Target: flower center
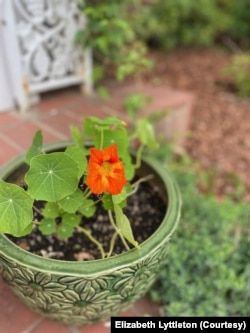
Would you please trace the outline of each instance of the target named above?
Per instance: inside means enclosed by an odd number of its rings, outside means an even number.
[[[101,171],[104,176],[109,175],[112,173],[112,164],[108,161],[106,161],[102,163],[101,167]]]

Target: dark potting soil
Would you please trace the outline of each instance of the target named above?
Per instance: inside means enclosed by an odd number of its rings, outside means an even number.
[[[77,230],[74,232],[73,236],[66,240],[58,239],[57,235],[43,236],[35,225],[33,232],[25,237],[17,238],[10,236],[8,237],[18,245],[28,251],[41,256],[60,260],[75,261],[92,260],[101,258],[99,250],[96,245],[89,240],[83,233]],[[153,234],[159,226],[166,212],[166,203],[162,197],[161,191],[158,187],[147,182],[142,182],[139,186],[138,190],[126,200],[128,204],[124,211],[130,221],[135,239],[140,244]],[[115,232],[108,218],[107,212],[99,204],[95,216],[91,218],[85,218],[80,224],[91,233],[97,240],[103,244],[105,252],[109,253],[110,239]],[[118,235],[112,254],[112,256],[119,254],[126,251]]]

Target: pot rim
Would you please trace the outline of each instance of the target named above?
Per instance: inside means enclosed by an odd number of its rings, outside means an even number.
[[[13,259],[26,266],[39,268],[39,270],[55,272],[59,274],[64,273],[69,273],[77,275],[84,273],[85,275],[97,273],[101,270],[105,271],[109,269],[113,266],[114,270],[127,265],[132,261],[135,262],[141,260],[145,257],[153,250],[161,246],[169,241],[179,222],[182,202],[179,188],[175,179],[169,170],[153,157],[148,155],[144,155],[141,160],[150,166],[156,173],[163,182],[167,194],[168,202],[168,207],[161,223],[157,230],[141,244],[139,249],[133,248],[127,251],[112,257],[101,259],[97,259],[89,261],[68,261],[42,257],[21,248],[10,240],[5,234],[0,234],[0,252],[10,259]],[[0,173],[0,178],[5,179],[15,170],[24,163],[25,154],[22,154],[8,162],[2,169]],[[64,148],[72,142],[68,140],[65,140],[46,145],[46,151],[51,151]]]

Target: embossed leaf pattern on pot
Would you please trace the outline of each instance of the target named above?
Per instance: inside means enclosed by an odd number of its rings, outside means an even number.
[[[65,276],[61,278],[59,278],[59,282],[63,284],[69,285],[69,283],[76,292],[80,292],[84,289],[86,288],[87,289],[92,288],[97,291],[99,290],[103,290],[108,288],[108,279],[105,275],[105,278],[96,276],[92,278],[80,278],[73,276]]]
[[[91,319],[97,313],[101,312],[105,306],[105,299],[107,299],[107,295],[109,294],[109,290],[98,292],[90,288],[91,289],[84,290],[79,294],[71,290],[68,290],[63,293],[65,297],[65,302],[62,307],[62,309],[72,309],[72,313],[75,315],[85,316]]]
[[[131,295],[144,293],[145,285],[151,285],[155,279],[157,273],[159,268],[159,260],[158,258],[162,256],[161,253],[162,251],[160,247],[152,256],[147,258],[144,260],[139,262],[132,266],[127,267],[122,270],[121,269],[122,275],[119,279],[114,285],[114,290],[119,290],[122,296],[127,298]]]
[[[12,269],[15,267],[11,264],[13,263],[4,257],[0,257],[0,273],[4,280],[7,281],[8,281],[9,284],[11,284],[11,281],[13,280],[13,276]]]
[[[62,295],[61,292],[67,288],[57,282],[52,281],[52,278],[50,274],[41,272],[34,272],[28,269],[25,270],[15,269],[15,273],[14,282],[17,288],[21,290],[25,296],[30,296],[41,299],[42,301],[52,303],[56,299],[62,299]]]
[[[154,254],[145,258],[131,265],[116,270],[106,271],[105,273],[88,277],[83,277],[72,275],[61,275],[51,274],[47,272],[37,272],[19,264],[15,263],[7,258],[1,257],[0,262],[0,270],[4,278],[10,285],[16,295],[22,299],[30,307],[35,311],[42,312],[44,315],[49,314],[50,317],[61,321],[67,323],[69,316],[75,324],[84,322],[91,323],[109,318],[111,313],[113,315],[120,313],[130,307],[131,301],[135,301],[140,298],[154,281],[162,261],[168,253],[168,246],[161,246],[156,250]]]

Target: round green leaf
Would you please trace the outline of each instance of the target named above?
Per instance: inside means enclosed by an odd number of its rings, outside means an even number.
[[[87,162],[86,151],[82,148],[81,148],[74,146],[68,146],[65,152],[77,163],[79,170],[79,174],[78,176],[80,180],[80,178],[86,170],[88,161]]]
[[[82,205],[83,201],[83,194],[81,190],[79,189],[78,188],[75,192],[70,195],[69,195],[62,199],[58,202],[59,206],[65,211],[69,213],[73,213]]]
[[[66,224],[67,225],[63,224],[58,228],[57,232],[58,236],[63,239],[71,237],[73,233],[74,229],[74,228]]]
[[[82,205],[79,209],[80,213],[86,217],[90,217],[94,215],[96,210],[96,206],[94,205],[94,201],[90,199],[85,199],[84,201],[83,199]]]
[[[113,203],[121,206],[121,205],[124,201],[126,204],[127,192],[126,187],[124,187],[121,192],[122,193],[120,193],[116,195],[112,195],[112,199]]]
[[[68,195],[72,193],[77,189],[78,185],[78,177],[79,171],[77,163],[70,157],[66,153],[62,152],[51,153],[37,156],[31,159],[30,164],[30,168],[25,177],[25,180],[28,186],[28,193],[36,199],[39,200],[53,201],[57,201]]]
[[[32,228],[32,224],[33,214],[32,210],[33,202],[32,198],[26,193],[24,189],[14,184],[6,183],[4,181],[0,181],[0,209],[1,213],[0,218],[0,233],[7,233],[17,237],[20,237],[31,232]]]
[[[47,219],[43,219],[41,223],[39,224],[38,228],[44,236],[45,235],[50,235],[56,232],[56,223],[54,219],[50,218],[45,218]]]
[[[104,209],[109,210],[113,210],[114,206],[113,208],[113,204],[112,195],[108,193],[105,193],[102,197],[102,199],[101,199]]]
[[[44,217],[45,218],[51,218],[53,219],[59,216],[60,214],[59,208],[57,203],[51,202],[47,202],[45,205],[44,210],[43,208],[42,214]]]
[[[71,214],[65,214],[64,216],[63,214],[62,221],[62,225],[67,225],[73,227],[75,227],[79,225],[81,221],[81,215]]]

